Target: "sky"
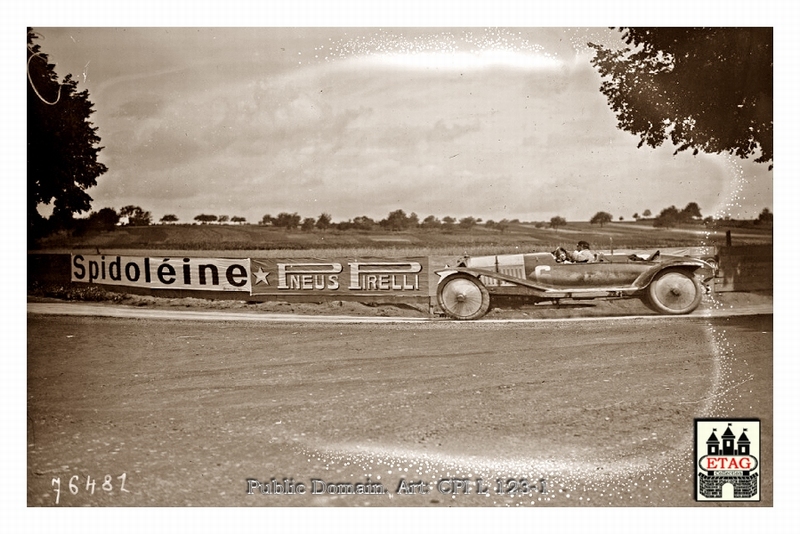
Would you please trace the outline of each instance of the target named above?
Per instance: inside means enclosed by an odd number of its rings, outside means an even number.
[[[249,223],[284,211],[312,218],[328,212],[335,222],[365,215],[377,220],[398,209],[421,216],[545,221],[558,214],[571,220],[587,220],[599,210],[630,221],[634,214],[697,202],[703,215],[753,218],[765,207],[773,209],[773,177],[767,166],[724,155],[674,153],[675,146],[637,148],[638,138],[617,128],[615,118],[599,88],[601,79],[591,65],[588,43],[619,44],[619,32],[605,28],[553,27],[362,27],[179,28],[175,27],[33,27],[41,37],[37,41],[62,78],[70,72],[95,105],[92,120],[101,139],[100,159],[109,169],[90,190],[93,210],[136,205],[152,213],[155,221],[169,213],[188,223],[201,213],[245,217]]]

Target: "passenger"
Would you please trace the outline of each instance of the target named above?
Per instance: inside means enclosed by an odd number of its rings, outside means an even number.
[[[585,241],[579,241],[577,245],[576,251],[568,254],[568,259],[573,262],[578,263],[592,263],[597,261],[597,255],[591,251],[591,247],[589,243]]]
[[[552,253],[557,263],[572,263],[568,258],[568,252],[563,247],[559,247]]]

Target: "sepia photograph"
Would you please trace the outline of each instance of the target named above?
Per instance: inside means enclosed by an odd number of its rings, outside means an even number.
[[[774,27],[756,25],[536,25],[527,19],[521,25],[154,25],[29,25],[26,29],[26,278],[25,455],[27,508],[549,508],[771,508],[775,506],[773,318],[774,108]]]

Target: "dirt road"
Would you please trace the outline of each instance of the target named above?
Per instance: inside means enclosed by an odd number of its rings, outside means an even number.
[[[708,318],[636,318],[602,321],[346,324],[256,323],[74,317],[28,314],[28,505],[164,506],[604,506],[693,505],[693,418],[711,416],[760,418],[762,422],[762,506],[772,502],[772,315]],[[385,494],[345,495],[310,492],[334,483],[361,483]],[[470,479],[471,494],[452,496],[453,478]],[[509,495],[509,477],[519,491],[524,478],[528,491]],[[490,490],[475,494],[478,478]],[[253,496],[247,494],[249,478],[255,479]]]

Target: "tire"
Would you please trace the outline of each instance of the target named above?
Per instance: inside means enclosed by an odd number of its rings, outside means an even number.
[[[689,314],[697,308],[702,300],[703,292],[699,282],[692,274],[681,270],[665,270],[657,274],[651,282],[647,290],[647,303],[651,309],[659,313],[672,315]]]
[[[437,288],[437,296],[438,304],[448,317],[458,320],[472,320],[480,318],[488,311],[490,304],[490,297],[487,289],[477,278],[464,274],[453,274],[444,279]]]

